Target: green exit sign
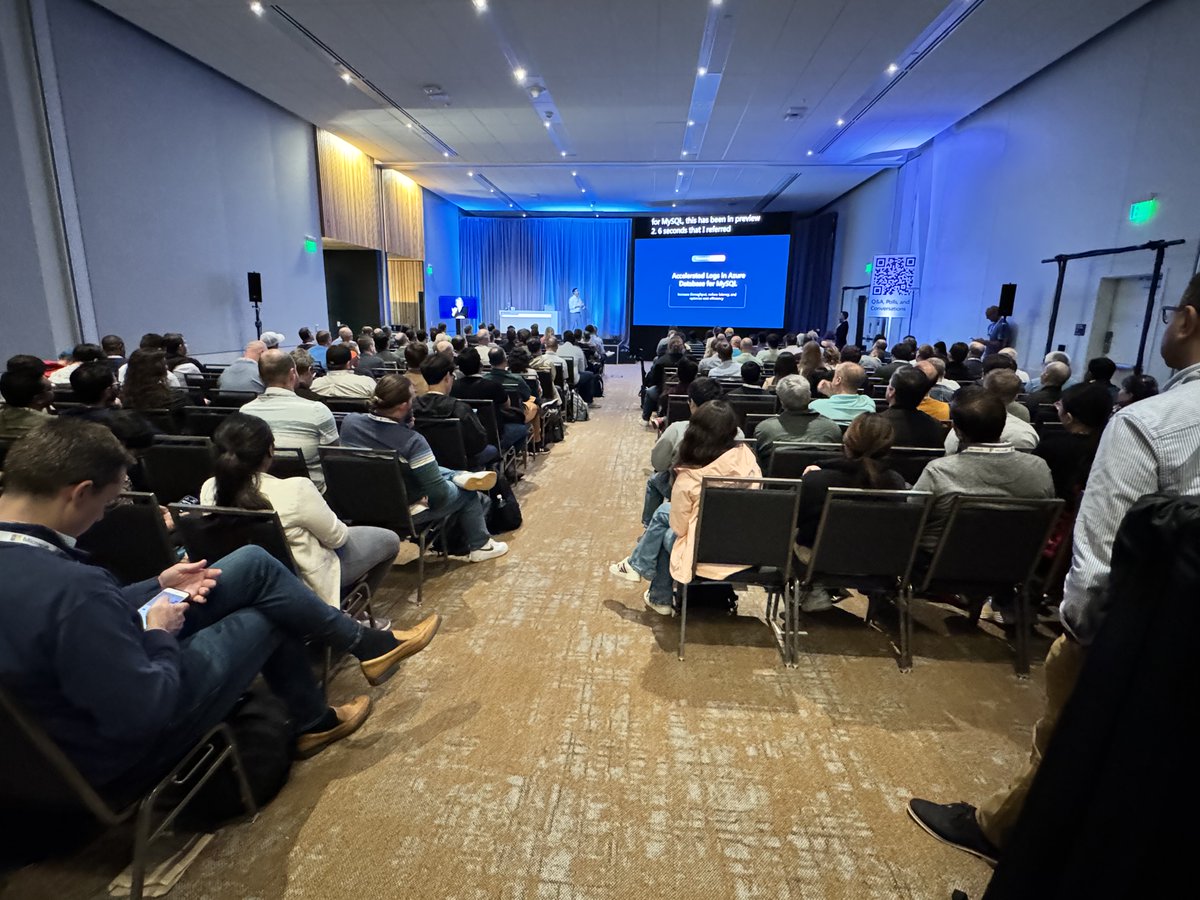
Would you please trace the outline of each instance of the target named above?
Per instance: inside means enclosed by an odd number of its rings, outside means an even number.
[[[865,266],[865,273],[869,275],[873,272],[873,262],[868,262]]]
[[[1129,212],[1129,221],[1134,224],[1143,224],[1153,219],[1157,212],[1158,206],[1158,201],[1154,198],[1131,204]]]
[[[304,248],[306,253],[316,253],[318,249],[318,244],[316,240],[312,238],[306,238],[304,242]]]

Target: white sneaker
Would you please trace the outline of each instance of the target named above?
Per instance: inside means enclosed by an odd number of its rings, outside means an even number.
[[[487,491],[493,488],[497,481],[497,473],[493,470],[473,472],[459,472],[453,476],[452,481],[460,488],[470,491]]]
[[[800,608],[803,613],[813,613],[826,611],[834,607],[834,601],[827,589],[818,585],[813,587],[807,595],[802,599]]]
[[[675,612],[672,604],[658,604],[651,602],[649,595],[649,590],[645,590],[643,597],[644,603],[647,608],[660,615],[667,616],[672,616]]]
[[[622,579],[636,583],[642,580],[641,576],[630,566],[628,556],[626,558],[617,563],[610,565],[609,568],[610,573]]]
[[[508,553],[508,544],[490,538],[489,541],[484,547],[471,551],[468,556],[468,560],[473,563],[484,561],[503,556]]]

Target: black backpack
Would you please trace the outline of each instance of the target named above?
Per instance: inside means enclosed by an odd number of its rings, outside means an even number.
[[[491,503],[486,515],[486,523],[489,533],[496,535],[516,530],[523,524],[521,509],[509,482],[505,477],[500,476],[495,486],[489,493]]]

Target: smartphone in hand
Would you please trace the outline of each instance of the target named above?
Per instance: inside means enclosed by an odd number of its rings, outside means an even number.
[[[190,594],[186,592],[171,588],[164,588],[144,605],[140,607],[138,611],[142,620],[144,630],[147,626],[147,617],[149,609],[162,598],[167,598],[170,603],[176,603],[187,602],[190,598]]]

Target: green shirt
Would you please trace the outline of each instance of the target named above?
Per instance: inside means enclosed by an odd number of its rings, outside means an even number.
[[[28,408],[14,407],[6,405],[0,407],[0,440],[12,441],[21,437],[34,428],[48,421],[51,417],[47,412]]]

